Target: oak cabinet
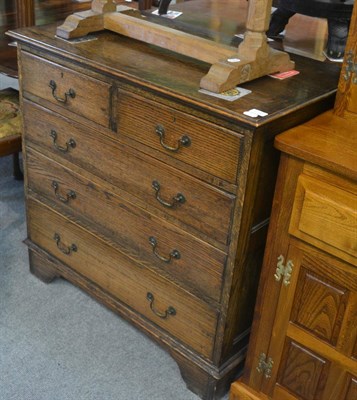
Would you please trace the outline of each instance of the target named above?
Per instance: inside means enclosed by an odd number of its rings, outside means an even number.
[[[266,249],[247,360],[242,378],[232,384],[230,400],[294,400],[349,400],[357,397],[357,189],[356,119],[353,110],[357,99],[353,75],[349,73],[349,53],[341,74],[338,96],[335,108],[315,118],[276,137],[275,144],[282,153]],[[351,42],[356,49],[356,34]]]
[[[289,399],[318,400],[339,399],[344,400],[355,398],[357,393],[357,221],[356,151],[353,145],[355,134],[348,136],[345,132],[353,132],[354,123],[336,116],[330,111],[301,126],[276,137],[276,146],[283,151],[274,202],[272,220],[270,225],[253,331],[244,376],[231,387],[231,399],[271,399],[276,400]],[[338,144],[341,154],[336,154],[335,149]]]

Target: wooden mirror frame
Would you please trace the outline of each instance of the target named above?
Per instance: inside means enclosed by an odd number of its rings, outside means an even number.
[[[148,43],[212,64],[207,74],[201,79],[200,87],[213,92],[218,93],[234,88],[241,83],[253,80],[264,75],[292,70],[295,66],[287,53],[273,49],[268,45],[265,33],[268,29],[271,11],[272,0],[250,0],[248,6],[248,13],[244,38],[238,49],[224,45],[147,21],[141,17],[140,11],[123,6],[118,6],[111,0],[92,0],[91,10],[73,14],[66,19],[64,24],[57,28],[57,36],[66,39],[78,38],[92,32],[96,32],[105,29]]]

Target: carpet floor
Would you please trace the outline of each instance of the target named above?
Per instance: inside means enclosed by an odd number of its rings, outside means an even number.
[[[12,179],[12,157],[2,157],[0,161],[0,400],[199,400],[199,398],[187,389],[175,362],[165,351],[135,328],[76,287],[61,278],[49,284],[45,284],[29,273],[27,248],[23,243],[26,236],[23,183]]]

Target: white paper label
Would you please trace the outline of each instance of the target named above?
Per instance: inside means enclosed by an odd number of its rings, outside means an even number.
[[[257,109],[252,109],[244,112],[243,113],[243,114],[253,118],[262,117],[266,116],[269,114],[267,113]]]

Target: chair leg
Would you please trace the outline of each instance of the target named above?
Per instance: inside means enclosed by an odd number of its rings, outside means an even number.
[[[23,174],[20,167],[20,163],[19,152],[15,152],[17,153],[13,153],[13,173],[15,180],[23,180]]]

